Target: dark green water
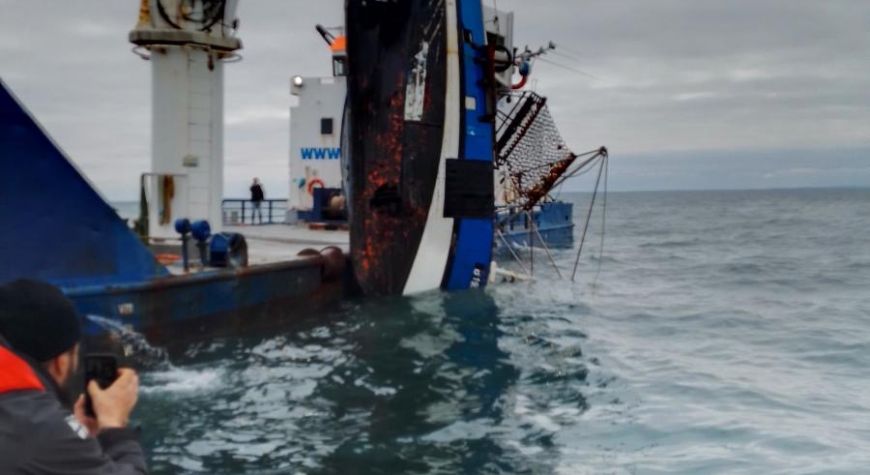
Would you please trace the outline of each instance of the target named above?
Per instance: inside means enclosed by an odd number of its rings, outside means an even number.
[[[577,284],[558,279],[539,253],[537,281],[492,287],[486,291],[350,302],[333,311],[269,333],[195,344],[169,368],[145,374],[138,414],[153,473],[865,473],[870,458],[870,190],[799,190],[795,191],[646,193],[612,194],[609,199],[608,234],[603,261],[597,259],[597,239],[591,241]],[[573,250],[554,254],[564,270],[573,265]]]

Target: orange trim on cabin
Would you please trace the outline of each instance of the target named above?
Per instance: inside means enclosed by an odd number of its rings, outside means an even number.
[[[334,41],[330,45],[331,51],[334,53],[346,52],[346,36],[342,35],[335,37]]]

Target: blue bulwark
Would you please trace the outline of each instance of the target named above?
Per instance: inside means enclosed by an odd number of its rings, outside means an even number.
[[[0,224],[2,228],[0,242],[0,283],[20,278],[42,279],[67,288],[83,285],[96,285],[142,281],[168,273],[112,209],[98,194],[18,102],[4,83],[0,81]]]
[[[494,78],[487,78],[486,41],[481,1],[477,0],[458,0],[459,35],[462,48],[462,137],[460,150],[461,160],[493,161],[494,136],[493,123],[487,112],[487,88]],[[485,218],[457,218],[454,227],[453,246],[443,287],[448,290],[453,290],[485,286],[488,279],[492,253],[494,229],[492,215]]]

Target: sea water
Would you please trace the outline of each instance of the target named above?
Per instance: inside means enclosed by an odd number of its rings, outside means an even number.
[[[143,373],[139,408],[136,413],[153,473],[452,473],[764,473],[867,473],[870,468],[870,190],[791,190],[775,191],[612,193],[608,196],[605,248],[599,249],[600,216],[596,213],[574,283],[569,280],[577,249],[553,251],[565,279],[560,279],[540,250],[535,255],[535,280],[491,287],[484,292],[431,293],[413,297],[346,302],[334,310],[261,335],[243,335],[193,344],[167,367]],[[584,215],[589,195],[573,195],[577,223]]]

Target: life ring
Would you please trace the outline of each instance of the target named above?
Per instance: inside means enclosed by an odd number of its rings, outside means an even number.
[[[518,90],[523,88],[527,83],[528,79],[528,75],[522,75],[519,83],[513,84],[511,85],[511,89],[514,90]]]
[[[518,90],[523,88],[526,84],[530,75],[531,71],[531,65],[528,61],[524,61],[519,64],[518,68],[522,80],[518,83],[512,85],[511,88],[513,90]]]
[[[320,179],[318,178],[314,178],[308,182],[307,189],[308,193],[313,196],[313,192],[315,185],[319,185],[322,188],[326,187],[325,186],[324,182]]]
[[[161,253],[155,255],[156,260],[163,265],[171,265],[175,263],[180,260],[181,260],[181,256],[176,254],[168,253]]]

